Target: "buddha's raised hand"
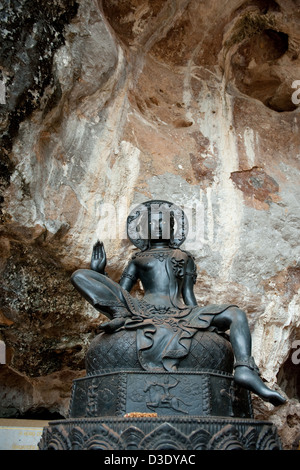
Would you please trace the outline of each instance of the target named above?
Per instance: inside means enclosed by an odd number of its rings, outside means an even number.
[[[91,269],[98,272],[102,274],[104,274],[105,269],[107,260],[106,259],[106,255],[103,243],[98,240],[94,245],[93,248],[91,262]]]

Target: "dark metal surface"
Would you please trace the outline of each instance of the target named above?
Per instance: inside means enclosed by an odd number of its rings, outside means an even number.
[[[281,445],[276,429],[272,423],[250,419],[234,418],[188,417],[167,416],[158,418],[105,418],[99,419],[91,418],[66,420],[54,422],[44,430],[40,445],[40,449],[59,450],[124,450],[128,451],[141,450],[149,451],[157,450],[162,451],[169,450],[169,452],[191,450],[195,451],[208,450],[281,450]]]
[[[139,371],[120,370],[114,373],[110,372],[99,375],[91,376],[76,380],[73,387],[73,392],[70,407],[70,418],[124,416],[129,413],[149,413],[154,412],[159,416],[211,416],[253,418],[249,392],[240,388],[235,385],[231,375],[222,371],[200,370],[196,372],[160,372],[154,373]]]
[[[86,358],[86,378],[74,380],[69,420],[46,428],[39,448],[67,448],[128,449],[128,441],[136,449],[163,448],[211,448],[278,449],[280,445],[275,428],[269,423],[253,420],[250,390],[275,405],[283,404],[285,399],[278,393],[268,388],[261,379],[251,353],[251,337],[245,312],[230,304],[198,306],[193,290],[196,278],[196,264],[191,254],[179,248],[187,236],[188,223],[182,210],[167,201],[148,201],[134,210],[128,218],[128,237],[140,250],[135,253],[117,284],[105,274],[106,256],[103,244],[99,241],[94,245],[90,269],[80,269],[72,275],[72,283],[88,302],[108,317],[109,321],[99,327],[103,331],[91,342]],[[143,284],[144,299],[133,298],[130,292],[138,280]],[[149,420],[137,419],[133,422],[126,417],[127,413],[156,414]],[[107,430],[105,440],[103,429]]]

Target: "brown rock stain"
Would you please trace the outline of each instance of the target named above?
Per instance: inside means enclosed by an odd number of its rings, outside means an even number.
[[[300,266],[296,265],[294,266],[290,266],[285,269],[274,276],[265,281],[263,284],[266,291],[271,291],[275,290],[279,294],[284,298],[286,304],[290,302],[293,296],[299,292],[300,286]]]
[[[246,203],[258,209],[268,209],[270,204],[279,200],[278,194],[280,189],[278,183],[261,168],[257,167],[250,168],[252,169],[237,171],[231,173],[231,178],[237,187],[239,189],[243,192]]]

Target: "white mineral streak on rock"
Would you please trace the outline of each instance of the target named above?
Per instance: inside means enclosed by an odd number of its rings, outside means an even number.
[[[207,240],[209,245],[213,246],[214,242],[214,219],[213,210],[212,197],[212,193],[213,189],[209,186],[206,191],[207,203]]]
[[[219,158],[219,164],[217,176],[211,188],[207,193],[208,204],[207,221],[208,232],[212,250],[217,251],[221,254],[222,258],[221,270],[220,275],[225,281],[230,279],[230,272],[233,260],[239,248],[241,224],[243,213],[243,199],[230,178],[231,173],[238,170],[238,155],[236,145],[236,139],[232,127],[232,106],[231,99],[224,89],[224,84],[222,81],[212,94],[203,84],[202,96],[199,98],[200,108],[200,112],[204,113],[205,118],[198,118],[197,120],[200,130],[204,136],[208,138],[212,148],[215,148]],[[216,201],[213,206],[212,198]]]
[[[83,252],[90,256],[91,245],[95,240],[95,233],[101,235],[97,229],[97,225],[99,216],[100,205],[103,201],[103,188],[106,187],[105,198],[106,203],[117,204],[116,200],[112,200],[108,194],[112,192],[117,186],[120,189],[120,184],[116,185],[116,181],[120,182],[119,178],[123,174],[123,185],[126,184],[127,177],[131,170],[136,171],[137,167],[136,160],[131,168],[130,155],[125,155],[124,160],[120,154],[115,164],[111,166],[112,155],[113,151],[117,144],[120,129],[123,125],[120,121],[122,114],[122,106],[124,106],[124,95],[120,94],[113,107],[107,116],[105,128],[98,128],[98,133],[92,143],[84,172],[84,176],[80,185],[77,185],[77,190],[78,198],[81,202],[81,207],[76,221],[73,227],[71,235]],[[129,196],[130,186],[128,186],[128,194]],[[126,172],[126,179],[124,173],[124,172]]]
[[[244,133],[244,142],[247,158],[248,156],[248,162],[249,168],[252,168],[255,164],[256,155],[255,142],[255,133],[253,129],[246,127]]]
[[[69,226],[69,248],[77,259],[89,259],[99,215],[99,206],[103,201],[103,188],[106,188],[105,201],[118,205],[118,196],[114,195],[116,186],[120,192],[119,196],[126,192],[128,199],[133,190],[139,166],[137,149],[131,149],[129,143],[121,143],[121,154],[116,159],[114,153],[118,149],[128,105],[127,100],[126,64],[122,49],[116,45],[103,21],[99,16],[88,35],[89,47],[75,43],[81,40],[83,25],[69,26],[73,33],[77,33],[76,39],[66,43],[57,53],[55,59],[55,66],[63,88],[66,92],[65,99],[66,103],[61,124],[57,133],[52,133],[50,142],[42,148],[47,159],[39,159],[37,145],[44,129],[51,126],[51,114],[42,128],[33,121],[28,121],[22,125],[23,131],[23,140],[18,141],[13,152],[20,160],[12,177],[12,183],[8,189],[6,196],[7,210],[16,222],[31,228],[38,223],[54,235],[63,225]],[[74,85],[74,70],[79,59],[77,55],[81,48],[83,53],[80,58],[81,76]],[[22,191],[24,183],[29,185],[31,197],[26,197]],[[69,113],[69,110],[80,96],[76,109]],[[64,74],[66,67],[69,71],[69,77]],[[116,87],[119,91],[114,95]],[[73,68],[70,72],[70,63]]]
[[[109,178],[109,185],[106,192],[105,201],[102,208],[100,206],[98,209],[100,216],[94,228],[96,234],[96,238],[102,240],[107,248],[109,253],[113,256],[120,251],[120,245],[122,240],[126,239],[126,219],[130,210],[129,206],[139,173],[140,165],[140,150],[129,142],[123,141],[120,144],[120,151],[116,160],[111,170]],[[117,187],[119,192],[114,191]]]
[[[273,293],[267,296],[268,304],[263,314],[258,319],[255,325],[252,335],[253,350],[255,351],[255,359],[261,370],[263,377],[271,384],[276,383],[276,377],[281,366],[287,359],[292,347],[291,331],[294,331],[300,327],[300,293],[295,294],[287,306],[283,305],[281,296]]]

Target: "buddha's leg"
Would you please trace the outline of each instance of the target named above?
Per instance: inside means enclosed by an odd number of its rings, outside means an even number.
[[[268,388],[259,376],[259,372],[252,356],[251,355],[251,336],[246,315],[245,312],[235,307],[230,307],[222,313],[215,315],[212,324],[221,330],[225,331],[229,328],[230,332],[230,339],[235,357],[235,368],[234,379],[236,383],[260,396],[260,397],[276,406],[283,404],[286,401],[279,393]]]
[[[106,315],[110,318],[115,318],[120,310],[120,309],[125,308],[125,303],[121,287],[115,282],[110,279],[106,276],[95,271],[87,269],[79,269],[72,274],[71,281],[74,286],[84,298],[98,310]]]

